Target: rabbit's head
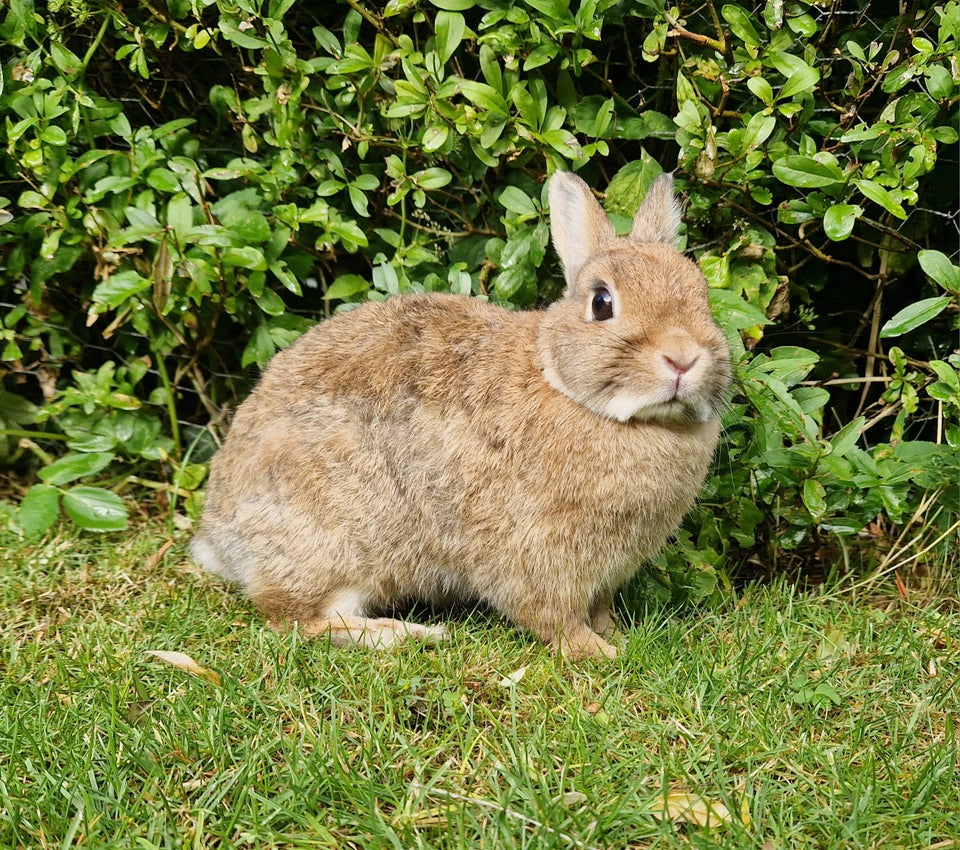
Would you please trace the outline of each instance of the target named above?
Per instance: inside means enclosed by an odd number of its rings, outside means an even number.
[[[668,423],[705,422],[715,417],[722,407],[730,380],[729,350],[724,335],[709,312],[707,283],[696,265],[675,249],[681,218],[670,175],[658,177],[639,208],[629,237],[617,237],[611,222],[584,182],[573,174],[558,171],[549,183],[552,239],[563,265],[567,287],[563,298],[547,309],[540,336],[540,348],[546,380],[556,389],[597,414],[623,422],[633,420]]]

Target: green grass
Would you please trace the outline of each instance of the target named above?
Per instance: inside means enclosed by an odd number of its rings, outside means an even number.
[[[345,650],[272,632],[234,591],[201,574],[186,558],[183,538],[157,559],[166,537],[159,527],[106,538],[79,537],[68,531],[39,545],[0,544],[0,642],[3,648],[0,735],[0,847],[394,848],[519,847],[943,848],[960,845],[960,782],[954,721],[960,707],[960,625],[952,614],[895,604],[883,607],[835,592],[800,593],[787,584],[750,587],[721,609],[697,612],[641,611],[618,639],[623,653],[616,662],[563,663],[511,626],[483,613],[453,618],[451,643],[427,649],[410,646],[379,653]],[[713,828],[658,817],[671,787],[724,805]],[[148,656],[152,650],[177,650],[220,675],[220,685]],[[502,684],[505,675],[526,668],[516,684]]]

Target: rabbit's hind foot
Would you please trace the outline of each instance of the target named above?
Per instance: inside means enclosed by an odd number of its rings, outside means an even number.
[[[328,638],[331,644],[338,647],[359,646],[380,649],[410,640],[433,644],[446,639],[447,633],[443,626],[428,626],[396,619],[366,617],[369,594],[355,587],[345,587],[312,595],[302,592],[295,592],[263,582],[248,589],[249,594],[272,628],[283,633],[295,624],[300,634],[308,638]]]
[[[300,629],[305,636],[312,638],[317,637],[321,638],[328,637],[332,645],[340,647],[351,646],[361,646],[376,649],[383,649],[408,640],[416,640],[428,644],[434,644],[446,639],[447,635],[444,626],[429,626],[388,618],[369,618],[358,616],[344,616],[335,615],[327,617],[319,617],[311,621],[300,623]]]

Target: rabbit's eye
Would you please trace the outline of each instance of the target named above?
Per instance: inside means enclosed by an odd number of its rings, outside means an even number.
[[[613,298],[609,290],[604,287],[599,287],[594,292],[592,302],[592,313],[594,320],[601,321],[609,320],[613,318]]]

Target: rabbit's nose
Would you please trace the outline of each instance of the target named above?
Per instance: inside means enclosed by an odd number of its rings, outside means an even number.
[[[694,353],[687,355],[682,355],[678,354],[672,355],[662,354],[663,359],[668,366],[676,375],[679,378],[692,368],[698,359],[699,355]]]

